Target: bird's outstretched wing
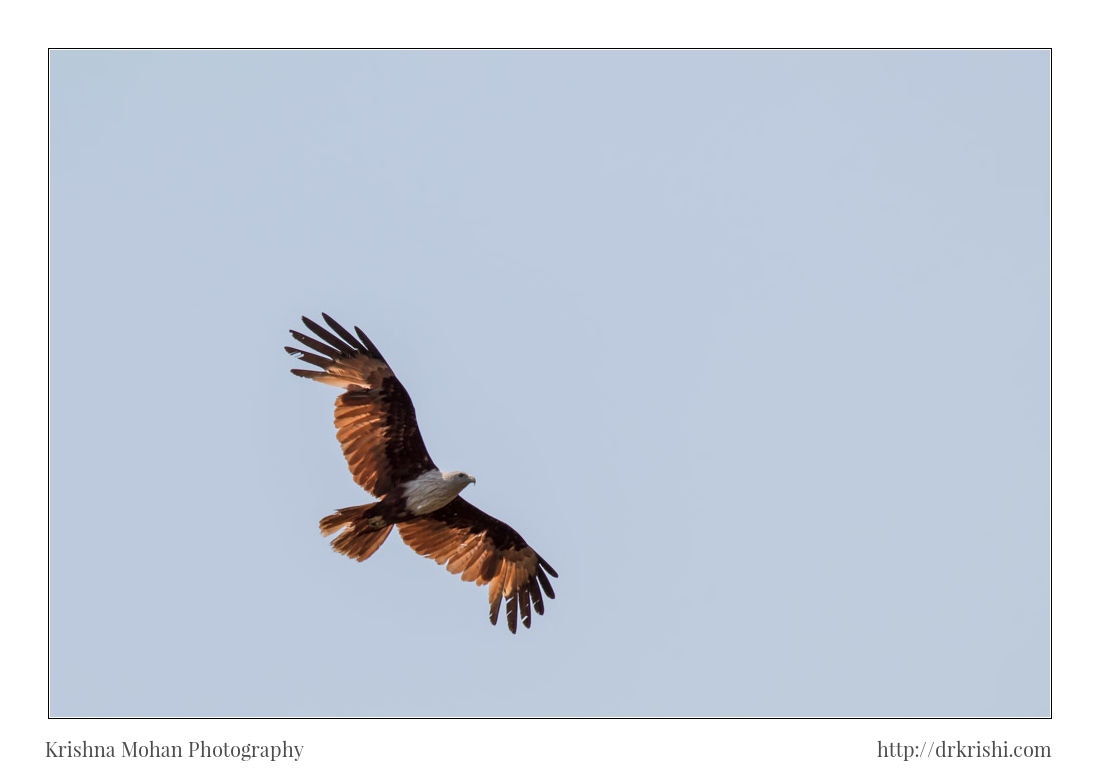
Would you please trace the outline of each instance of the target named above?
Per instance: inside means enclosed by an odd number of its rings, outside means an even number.
[[[539,615],[544,613],[543,592],[549,598],[555,598],[547,574],[558,577],[553,568],[532,549],[514,529],[458,497],[441,509],[407,522],[399,523],[398,528],[403,540],[418,553],[433,559],[466,581],[474,581],[478,586],[489,583],[490,622],[496,624],[502,598],[507,601],[506,609],[509,629],[515,634],[517,626],[517,609],[525,627],[530,628],[532,606]]]
[[[291,330],[291,336],[315,354],[300,347],[286,346],[285,351],[322,370],[291,369],[293,374],[346,389],[336,400],[335,417],[338,438],[355,481],[378,498],[435,466],[428,453],[418,428],[414,408],[409,395],[375,346],[357,326],[354,336],[327,314],[322,314],[331,331],[305,317],[301,320],[316,338]]]

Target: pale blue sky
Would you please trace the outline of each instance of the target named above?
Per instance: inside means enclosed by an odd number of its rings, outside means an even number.
[[[1045,52],[56,52],[51,52],[50,713],[57,716],[656,715],[820,716],[1021,716],[1049,714],[1049,54]],[[323,310],[369,333],[410,390],[433,459],[477,476],[466,497],[519,530],[561,574],[546,614],[517,636],[488,625],[486,595],[392,539],[363,565],[332,553],[316,522],[334,508],[368,501],[349,476],[332,429],[333,390],[291,377],[286,329]]]

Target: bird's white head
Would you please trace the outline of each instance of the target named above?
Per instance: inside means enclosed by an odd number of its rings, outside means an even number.
[[[443,479],[456,484],[461,484],[460,490],[470,484],[476,483],[476,479],[467,473],[460,471],[451,471],[449,472],[443,473]]]

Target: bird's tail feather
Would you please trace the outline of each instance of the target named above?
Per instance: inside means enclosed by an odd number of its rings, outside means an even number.
[[[320,520],[321,532],[325,537],[341,530],[341,533],[330,542],[334,550],[358,561],[363,561],[371,556],[383,543],[392,529],[393,524],[377,525],[380,503],[371,504],[342,508]]]

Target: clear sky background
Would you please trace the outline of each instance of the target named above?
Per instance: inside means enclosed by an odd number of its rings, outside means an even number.
[[[50,492],[50,713],[56,716],[407,716],[434,715],[1047,716],[1049,708],[1049,54],[1045,52],[53,52],[51,59]],[[369,501],[349,475],[331,425],[335,390],[292,377],[286,329],[323,310],[369,333],[411,392],[432,458],[479,479],[463,496],[516,528],[561,573],[546,614],[517,636],[487,623],[487,593],[411,552],[395,535],[363,565],[331,552],[316,523],[334,508]]]

